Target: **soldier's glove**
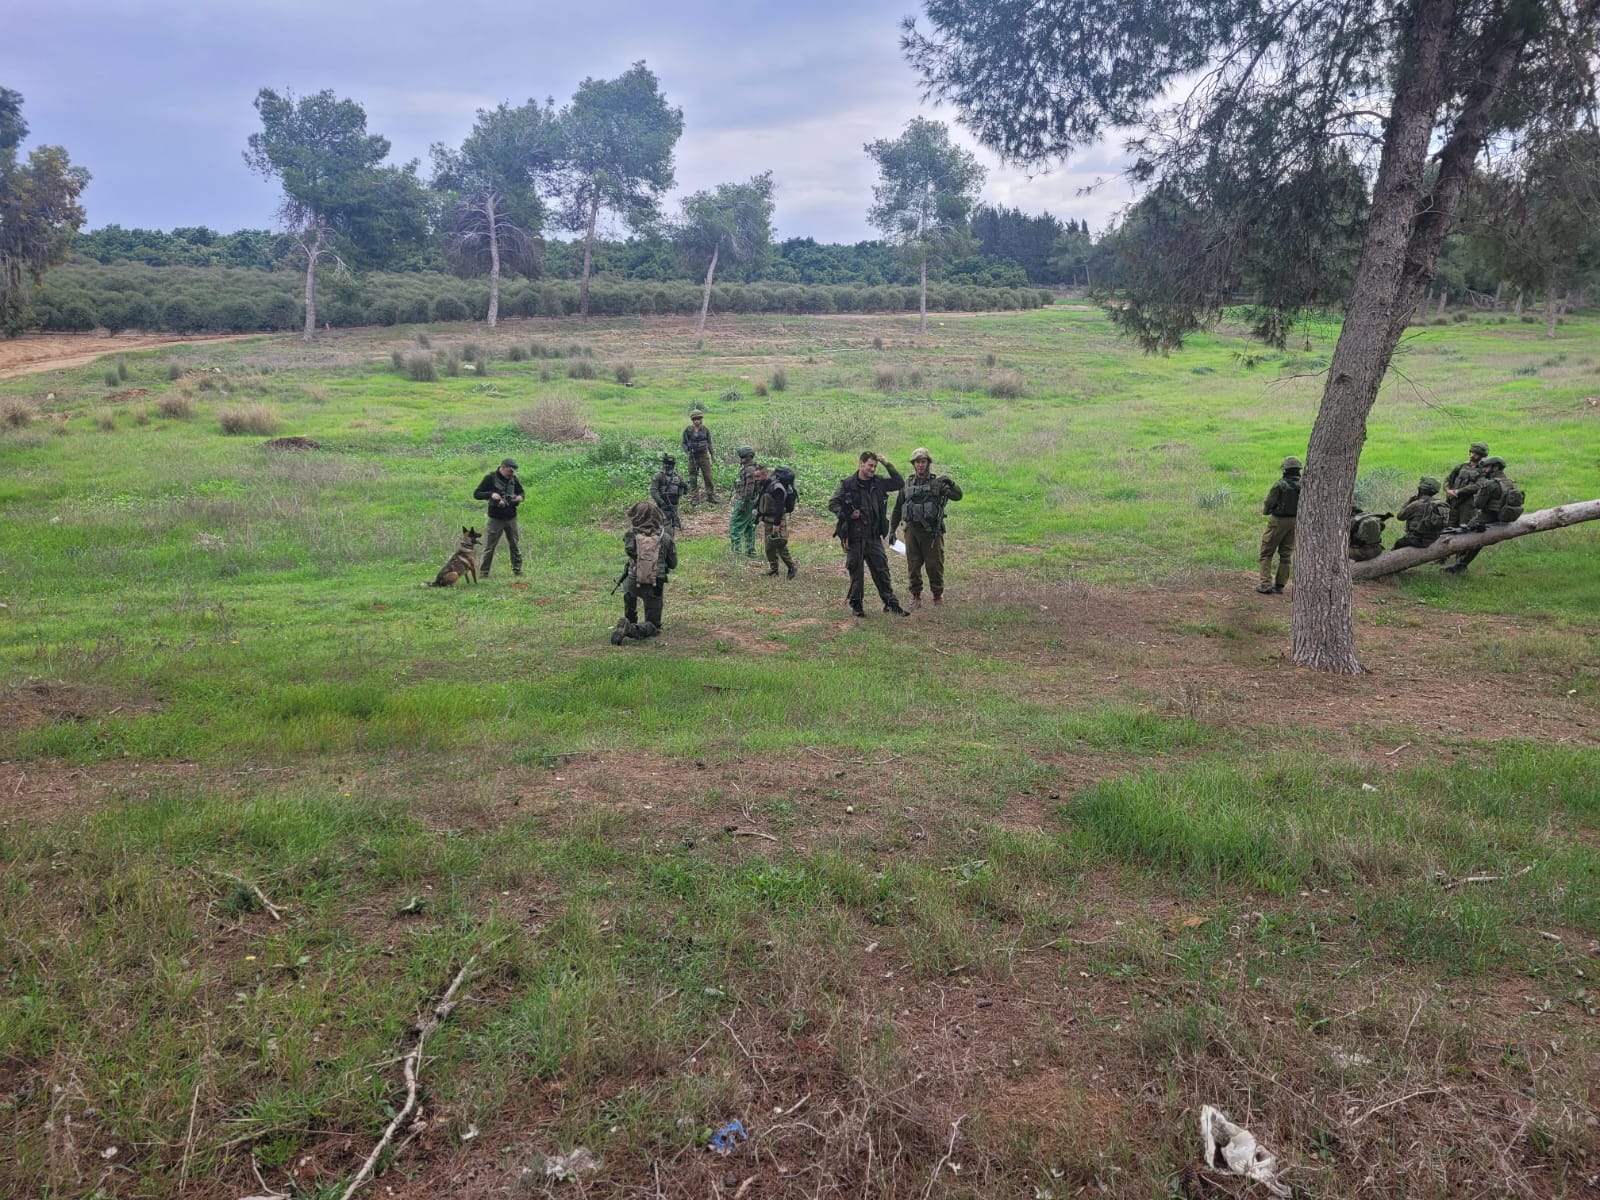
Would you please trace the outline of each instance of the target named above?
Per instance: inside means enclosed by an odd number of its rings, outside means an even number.
[[[1488,527],[1487,522],[1478,521],[1467,526],[1467,532],[1480,533],[1486,531]]]

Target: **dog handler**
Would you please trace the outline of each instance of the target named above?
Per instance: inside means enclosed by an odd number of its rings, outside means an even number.
[[[517,464],[512,458],[505,458],[497,469],[486,475],[474,493],[476,499],[487,502],[486,544],[478,574],[480,578],[488,578],[497,546],[502,536],[506,538],[511,558],[513,575],[519,577],[524,573],[517,519],[517,506],[524,501],[524,489],[516,474]]]

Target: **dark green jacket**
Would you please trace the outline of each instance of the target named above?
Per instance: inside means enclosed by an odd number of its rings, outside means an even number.
[[[664,468],[653,478],[650,488],[651,500],[664,511],[676,508],[681,498],[688,490],[687,485],[680,474],[673,468]]]
[[[858,472],[853,472],[841,481],[827,506],[838,518],[833,536],[847,542],[870,537],[883,538],[889,529],[887,495],[901,490],[905,482],[900,473],[887,463],[879,462],[887,477],[878,475],[866,480],[861,479]],[[860,518],[850,516],[852,511],[860,511]]]

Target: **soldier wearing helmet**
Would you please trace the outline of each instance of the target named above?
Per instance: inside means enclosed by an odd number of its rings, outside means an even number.
[[[678,510],[679,502],[688,490],[688,486],[676,469],[676,457],[670,454],[663,454],[661,459],[662,467],[652,480],[650,487],[651,500],[662,511],[668,530],[679,530],[683,529]]]
[[[1472,442],[1469,448],[1469,459],[1453,468],[1445,479],[1445,494],[1451,509],[1450,525],[1465,526],[1470,522],[1475,507],[1473,497],[1483,476],[1482,462],[1488,454],[1488,446],[1482,442]]]
[[[1484,531],[1489,525],[1516,521],[1523,515],[1524,493],[1515,481],[1504,474],[1506,463],[1500,456],[1486,456],[1480,464],[1483,474],[1479,480],[1474,494],[1475,520],[1463,530],[1458,527],[1445,532]],[[1445,573],[1461,574],[1480,552],[1480,548],[1472,548],[1458,554],[1455,562],[1443,569]]]
[[[703,479],[706,500],[710,503],[716,503],[715,485],[711,474],[713,449],[712,435],[703,423],[704,412],[696,407],[690,414],[690,424],[683,432],[681,441],[688,468],[688,480],[692,490],[691,503],[698,503],[700,483]]]
[[[1433,544],[1449,522],[1449,506],[1439,498],[1440,484],[1436,477],[1424,476],[1419,481],[1417,492],[1403,504],[1396,514],[1397,519],[1405,523],[1405,532],[1393,545],[1396,550],[1411,547],[1424,548]]]
[[[1282,476],[1269,490],[1263,510],[1269,521],[1261,539],[1259,555],[1260,582],[1255,590],[1262,594],[1282,594],[1291,573],[1302,466],[1298,458],[1290,456],[1283,459],[1281,466]],[[1278,563],[1274,574],[1273,563],[1275,555]]]
[[[910,609],[921,608],[922,572],[925,565],[934,605],[941,605],[944,588],[944,541],[946,504],[963,498],[962,489],[950,477],[933,474],[931,452],[919,446],[911,455],[913,469],[895,503],[890,524],[889,540],[892,544],[903,518],[905,525],[905,547],[911,599]]]
[[[759,469],[755,461],[753,447],[742,445],[737,448],[737,455],[740,463],[733,488],[734,502],[730,512],[729,535],[733,553],[737,555],[742,550],[746,557],[755,557],[754,541],[756,518],[756,503],[759,486],[756,476]]]

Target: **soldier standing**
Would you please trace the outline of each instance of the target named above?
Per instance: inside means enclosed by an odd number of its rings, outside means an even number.
[[[487,474],[474,492],[475,499],[487,501],[486,542],[478,576],[487,579],[497,546],[503,535],[508,544],[514,577],[524,574],[517,518],[518,506],[525,499],[524,489],[516,474],[517,462],[507,457],[498,468]]]
[[[1469,448],[1469,460],[1453,468],[1446,477],[1445,492],[1451,509],[1450,524],[1454,526],[1465,526],[1470,523],[1474,512],[1473,496],[1484,473],[1481,465],[1488,453],[1487,444],[1480,442],[1472,442]]]
[[[662,631],[663,621],[664,590],[670,570],[677,568],[678,559],[673,536],[666,528],[663,513],[652,503],[642,500],[631,507],[628,514],[630,526],[624,536],[624,547],[628,561],[624,594],[624,617],[619,620],[610,637],[612,645],[621,645],[625,639],[644,639],[656,636]],[[644,621],[639,620],[638,604],[643,599]]]
[[[1393,549],[1424,548],[1433,545],[1448,523],[1449,511],[1447,504],[1437,498],[1441,485],[1434,476],[1423,476],[1419,481],[1417,492],[1398,510],[1396,517],[1405,523],[1405,534],[1394,543]]]
[[[754,541],[756,519],[757,477],[758,468],[754,459],[754,450],[748,446],[741,446],[736,450],[740,464],[733,488],[733,504],[730,512],[729,533],[732,550],[737,555],[743,547],[744,556],[753,558],[755,554]]]
[[[1282,459],[1282,477],[1270,489],[1262,510],[1269,519],[1261,540],[1259,553],[1260,581],[1255,590],[1263,594],[1283,594],[1286,582],[1290,579],[1298,503],[1301,485],[1301,461],[1292,456]],[[1276,575],[1273,574],[1273,558],[1277,555]]]
[[[858,469],[841,481],[827,507],[838,516],[834,536],[840,540],[845,551],[850,583],[847,598],[854,616],[863,618],[864,566],[869,569],[886,612],[908,617],[894,593],[885,553],[883,539],[888,529],[887,494],[904,487],[904,479],[889,461],[869,450],[860,454]],[[876,472],[880,463],[887,473],[887,479],[878,478]]]
[[[777,576],[779,559],[786,565],[788,579],[794,579],[798,570],[788,548],[789,527],[787,517],[796,502],[798,493],[793,487],[793,471],[780,467],[769,480],[767,468],[758,466],[757,515],[764,528],[764,549],[769,565],[768,576]]]
[[[945,510],[948,502],[961,500],[964,492],[952,479],[931,472],[931,452],[919,446],[912,453],[913,474],[907,480],[895,503],[890,523],[889,539],[892,543],[903,518],[905,522],[905,544],[912,610],[921,608],[922,572],[925,565],[934,605],[941,605],[944,586],[944,552]]]
[[[669,454],[662,454],[662,468],[653,478],[650,487],[651,500],[662,511],[668,530],[681,530],[683,526],[678,513],[679,502],[689,487],[675,468],[676,458]]]
[[[706,501],[716,503],[715,486],[712,475],[712,434],[704,427],[702,410],[696,409],[690,413],[690,424],[682,433],[682,448],[688,464],[688,481],[693,491],[690,503],[698,503],[700,482],[703,478]]]
[[[1475,488],[1474,501],[1476,508],[1475,520],[1466,527],[1453,527],[1445,532],[1481,532],[1493,524],[1515,521],[1523,515],[1524,493],[1518,484],[1504,474],[1505,460],[1498,456],[1488,456],[1482,459],[1481,468],[1483,473]],[[1455,562],[1443,569],[1444,573],[1463,573],[1480,552],[1480,548],[1472,548],[1457,555]]]

